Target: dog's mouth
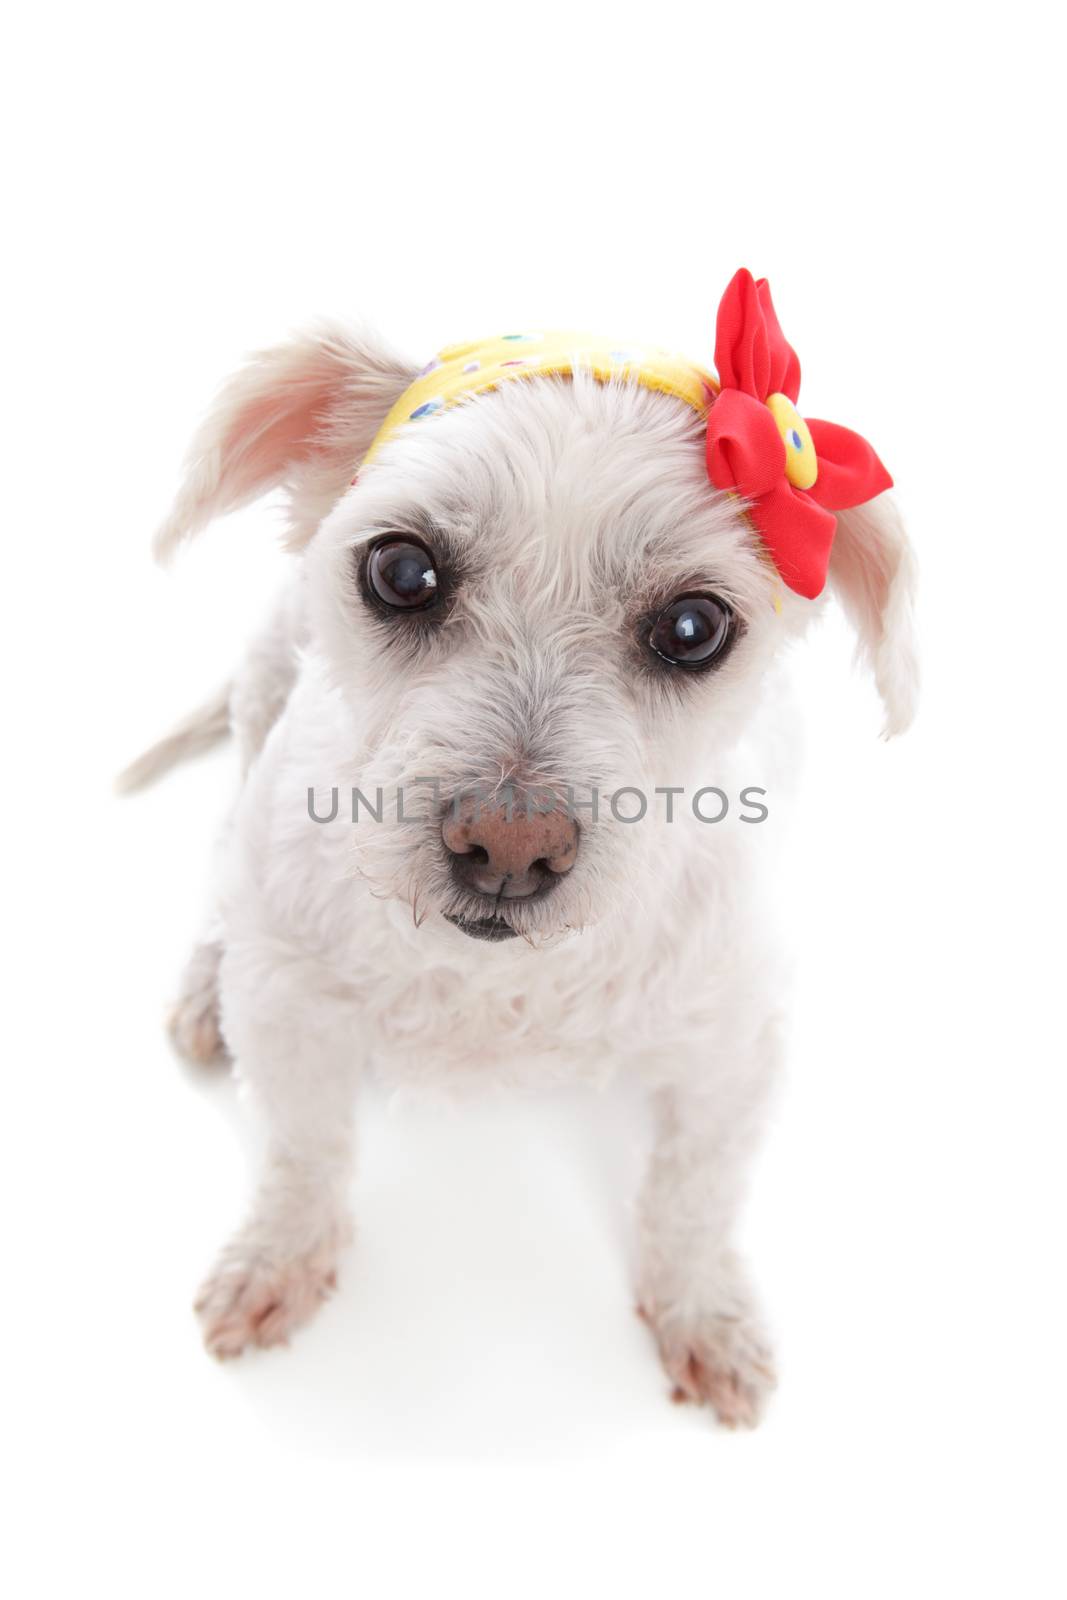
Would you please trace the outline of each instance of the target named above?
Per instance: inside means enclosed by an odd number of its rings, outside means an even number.
[[[502,917],[494,915],[481,918],[469,919],[445,913],[446,920],[471,938],[496,942],[518,936],[516,929]]]

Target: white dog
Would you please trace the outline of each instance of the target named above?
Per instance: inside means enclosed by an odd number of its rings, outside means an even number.
[[[129,770],[130,787],[233,728],[245,771],[210,933],[193,954],[172,1023],[177,1042],[196,1060],[229,1053],[266,1114],[270,1150],[250,1219],[222,1253],[197,1302],[208,1348],[221,1357],[280,1342],[328,1297],[347,1237],[354,1083],[365,1062],[418,1080],[632,1072],[649,1085],[658,1131],[642,1201],[638,1299],[677,1395],[710,1404],[724,1424],[755,1423],[774,1371],[749,1282],[731,1242],[744,1173],[777,1067],[781,983],[760,888],[767,762],[783,713],[781,658],[820,609],[762,535],[757,495],[709,476],[708,423],[698,403],[652,377],[628,351],[512,372],[419,408],[419,375],[377,342],[327,329],[261,355],[225,388],[193,448],[187,479],[159,541],[165,552],[219,515],[281,484],[290,493],[294,575],[283,603],[224,693]],[[839,513],[828,577],[854,623],[895,733],[910,721],[917,682],[910,635],[914,561],[888,497]],[[807,448],[807,426],[789,414],[782,450]],[[707,388],[703,410],[730,409]]]

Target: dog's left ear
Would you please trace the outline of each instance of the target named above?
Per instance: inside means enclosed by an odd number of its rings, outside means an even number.
[[[915,715],[919,682],[914,619],[917,564],[899,514],[890,496],[884,493],[862,506],[837,513],[837,527],[830,560],[830,582],[856,631],[858,656],[870,667],[886,710],[884,734],[887,738],[905,731]]]

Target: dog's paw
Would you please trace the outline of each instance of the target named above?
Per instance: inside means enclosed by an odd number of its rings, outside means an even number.
[[[291,1332],[309,1320],[336,1286],[336,1256],[332,1250],[282,1262],[234,1249],[226,1253],[199,1293],[194,1308],[200,1319],[206,1349],[221,1360],[236,1357],[250,1346],[265,1348],[287,1343]]]
[[[204,1066],[225,1061],[228,1057],[220,1032],[217,999],[213,997],[184,997],[175,1004],[167,1020],[167,1028],[173,1044],[183,1058],[196,1065]]]
[[[168,1032],[178,1052],[187,1060],[197,1065],[207,1065],[227,1060],[228,1054],[221,1034],[218,993],[218,973],[222,950],[217,944],[199,944],[194,950],[183,973],[178,998],[168,1018]]]
[[[677,1403],[690,1402],[711,1406],[721,1424],[730,1428],[757,1426],[776,1379],[772,1354],[756,1320],[746,1314],[710,1313],[694,1320],[660,1320],[640,1306],[639,1313],[655,1333],[662,1363],[672,1386],[671,1398]]]

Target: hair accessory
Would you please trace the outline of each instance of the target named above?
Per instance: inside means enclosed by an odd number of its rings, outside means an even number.
[[[802,419],[796,407],[800,381],[799,361],[779,328],[766,280],[757,281],[743,268],[732,279],[718,309],[716,351],[719,379],[687,359],[661,349],[566,332],[513,333],[443,349],[394,403],[364,459],[365,464],[398,429],[430,419],[460,402],[513,381],[546,377],[567,378],[580,370],[603,382],[628,382],[669,394],[689,404],[707,423],[707,471],[714,485],[748,500],[747,516],[761,537],[785,585],[803,596],[814,598],[824,587],[838,510],[859,505],[890,486],[893,480],[862,437],[832,423]]]
[[[634,383],[685,400],[703,419],[716,386],[713,376],[684,357],[651,345],[623,345],[619,341],[579,332],[553,331],[507,334],[480,341],[448,346],[426,365],[390,410],[363,461],[367,462],[400,427],[432,417],[473,396],[498,388],[506,382],[544,377],[567,378],[579,370],[602,382]]]
[[[891,486],[893,480],[869,444],[861,436],[834,423],[802,418],[797,409],[800,380],[799,360],[781,332],[766,279],[756,281],[745,268],[735,274],[719,305],[715,349],[720,389],[708,414],[707,471],[716,487],[735,492],[749,501],[748,516],[761,536],[786,586],[806,597],[815,598],[824,587],[836,525],[834,512],[860,505]]]

